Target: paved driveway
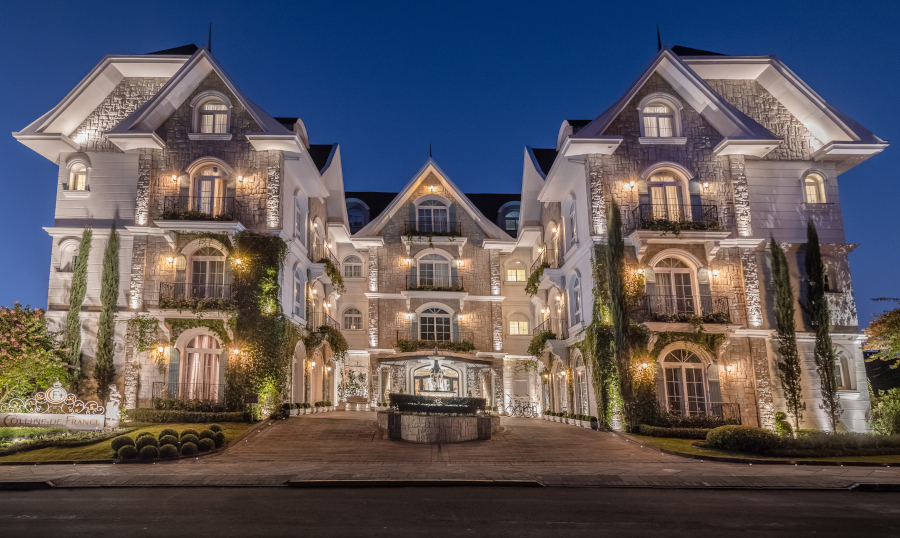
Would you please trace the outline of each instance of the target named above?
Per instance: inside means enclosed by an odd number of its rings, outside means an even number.
[[[221,454],[195,459],[154,464],[0,466],[0,480],[51,480],[59,486],[134,485],[282,485],[288,481],[337,480],[531,480],[547,485],[576,486],[607,486],[783,488],[845,488],[859,482],[900,483],[900,468],[861,467],[758,465],[705,462],[661,453],[626,441],[618,436],[536,419],[501,418],[504,429],[491,440],[447,445],[429,446],[385,439],[383,432],[376,427],[373,412],[334,412],[293,418],[264,425]]]

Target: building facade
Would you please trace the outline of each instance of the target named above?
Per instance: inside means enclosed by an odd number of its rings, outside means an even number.
[[[848,259],[841,214],[838,175],[887,147],[886,143],[829,105],[775,57],[728,57],[681,47],[662,50],[626,94],[596,119],[563,121],[555,148],[525,148],[522,192],[508,195],[463,193],[431,158],[398,193],[344,191],[339,145],[312,145],[301,118],[274,118],[246,98],[206,49],[189,46],[147,55],[106,57],[58,106],[13,136],[59,166],[55,223],[45,230],[53,237],[47,316],[57,328],[65,326],[72,272],[84,226],[94,228],[82,322],[83,350],[88,364],[95,353],[102,251],[113,219],[121,229],[119,319],[152,315],[166,340],[161,352],[138,352],[126,344],[124,323],[117,324],[115,361],[126,407],[148,406],[158,397],[222,400],[229,359],[231,282],[240,257],[229,252],[229,238],[244,230],[281,237],[289,246],[281,273],[282,307],[293,322],[304,327],[330,326],[341,331],[350,346],[345,360],[334,363],[327,343],[310,352],[298,344],[291,371],[290,401],[309,402],[346,397],[340,383],[353,373],[369,403],[383,402],[389,392],[432,391],[430,371],[439,363],[446,393],[483,397],[502,410],[516,402],[587,415],[598,414],[590,364],[578,346],[594,313],[593,259],[607,237],[607,207],[615,200],[622,209],[628,271],[640,284],[639,320],[650,329],[655,373],[659,404],[672,412],[738,415],[743,424],[774,427],[774,412],[785,409],[775,364],[773,290],[767,242],[771,236],[786,248],[797,300],[804,301],[803,266],[806,221],[816,222],[827,268],[844,428],[865,431],[869,403]],[[799,308],[796,317],[806,403],[803,427],[826,428],[829,422],[818,407],[819,385],[812,358],[813,335]],[[689,336],[699,323],[707,333],[720,334],[716,350],[701,347]],[[534,335],[552,334],[537,359],[527,351]],[[525,291],[532,275],[536,290]]]

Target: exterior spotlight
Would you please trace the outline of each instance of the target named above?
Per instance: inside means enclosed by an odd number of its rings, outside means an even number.
[[[649,367],[648,363],[645,362],[641,364],[641,368],[644,369],[645,369]]]
[[[242,266],[242,259],[240,258],[236,258],[235,260],[235,264],[240,266],[241,264]]]
[[[167,264],[172,265],[174,261],[174,257],[170,256],[166,258]]]
[[[158,346],[158,351],[159,353],[163,353],[165,349],[164,346]]]
[[[728,365],[727,367],[726,365],[726,371],[731,372],[735,369],[734,368],[732,365]]]
[[[430,192],[434,192],[436,191],[436,187],[432,185],[433,186],[429,186],[428,189]]]
[[[237,181],[242,184],[246,184],[248,180],[248,178],[244,176],[238,176],[238,177]]]
[[[459,315],[458,318],[461,321],[463,321],[465,317],[463,315]]]
[[[463,265],[463,260],[459,259],[461,260],[457,260],[457,265],[459,266]]]
[[[314,222],[313,225],[314,228],[317,228],[318,224],[317,226],[317,222]]]
[[[557,233],[558,232],[558,228],[557,227],[553,227],[552,230],[553,233]]]
[[[311,367],[315,367],[316,365],[315,361],[313,361],[310,363]]]
[[[406,258],[405,260],[404,258],[404,262],[407,264],[410,264],[411,263],[411,259],[410,258]]]
[[[718,277],[719,275],[719,270],[713,270],[712,273],[713,277]]]
[[[235,355],[239,355],[240,354],[240,350],[238,348],[234,348],[233,350],[233,354]]]
[[[538,253],[543,253],[544,249],[544,247],[539,247],[538,249]]]
[[[703,186],[704,189],[708,189],[709,187],[709,182],[703,182],[702,186]]]

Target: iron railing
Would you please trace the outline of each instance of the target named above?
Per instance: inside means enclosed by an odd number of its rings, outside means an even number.
[[[196,400],[213,403],[223,403],[225,400],[225,384],[211,383],[184,383],[154,382],[152,385],[152,397],[154,401],[159,400]]]
[[[337,259],[328,245],[323,242],[313,242],[308,252],[310,261],[314,263],[318,263],[325,259],[330,260],[335,267],[339,267]]]
[[[397,330],[397,337],[398,347],[402,350],[407,348],[411,351],[414,350],[443,349],[454,348],[459,351],[474,350],[474,333],[470,332],[462,332],[451,329],[443,331],[439,329],[434,331],[424,330],[420,328],[419,332]]]
[[[557,340],[564,340],[568,339],[568,320],[565,318],[548,318],[534,328],[533,332],[533,336],[536,336],[541,333],[549,331],[555,335]]]
[[[457,221],[434,220],[432,221],[405,221],[402,231],[402,235],[418,234],[440,236],[462,236],[461,223]]]
[[[714,295],[695,295],[685,296],[654,294],[648,294],[643,297],[643,310],[638,312],[640,321],[671,322],[688,322],[698,317],[707,323],[730,323],[730,315],[727,296]]]
[[[234,197],[177,196],[166,196],[164,200],[163,207],[157,218],[161,220],[182,220],[203,221],[207,220],[220,221],[240,221],[243,215],[243,205]]]
[[[209,284],[160,282],[158,308],[198,308],[212,310],[229,308],[232,304],[232,286],[228,284]]]
[[[532,264],[530,268],[529,275],[533,273],[546,263],[549,267],[555,269],[560,267],[561,263],[560,257],[558,249],[549,249],[544,247],[539,254],[536,260]]]
[[[307,326],[313,330],[316,330],[323,326],[327,326],[341,331],[341,327],[340,323],[325,312],[312,312],[309,317]]]
[[[707,416],[716,417],[723,420],[727,424],[741,425],[741,419],[740,404],[734,403],[686,402],[682,398],[675,401],[670,400],[668,403],[668,408],[670,412],[686,416]]]
[[[696,231],[717,230],[721,229],[718,216],[718,207],[713,204],[679,204],[639,204],[629,212],[624,220],[627,233],[637,230],[662,231]]]
[[[406,280],[406,290],[415,291],[446,291],[461,292],[466,291],[464,285],[463,277],[446,275],[407,275]]]

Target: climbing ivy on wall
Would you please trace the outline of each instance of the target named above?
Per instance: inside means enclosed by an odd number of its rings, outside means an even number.
[[[528,277],[524,290],[527,295],[532,296],[537,294],[539,284],[545,269],[550,267],[549,263],[545,262]]]
[[[181,333],[187,330],[200,327],[204,327],[216,334],[223,346],[228,346],[231,342],[226,329],[225,322],[220,319],[186,318],[167,318],[163,321],[172,327],[172,333],[170,343],[174,345]]]

